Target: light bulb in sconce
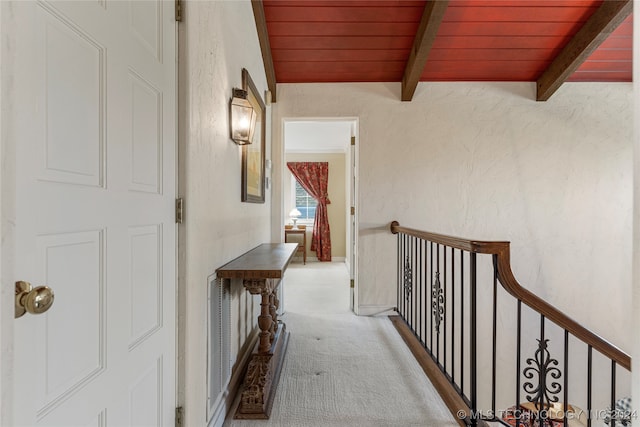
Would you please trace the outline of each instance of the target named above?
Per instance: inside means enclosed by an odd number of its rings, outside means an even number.
[[[250,124],[250,120],[247,116],[246,114],[239,119],[238,124],[238,132],[243,133],[248,133],[249,128]]]
[[[289,217],[292,219],[293,223],[293,228],[297,228],[297,224],[296,223],[298,218],[302,215],[300,211],[296,208],[293,208],[289,213]]]

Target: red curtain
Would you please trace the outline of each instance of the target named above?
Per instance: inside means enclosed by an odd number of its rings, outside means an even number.
[[[331,261],[331,247],[330,230],[327,212],[327,204],[331,204],[327,194],[328,180],[328,162],[288,162],[287,166],[297,181],[307,192],[312,197],[317,201],[311,245],[311,250],[316,252],[319,261]]]

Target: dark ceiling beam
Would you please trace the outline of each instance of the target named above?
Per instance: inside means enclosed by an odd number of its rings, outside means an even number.
[[[448,0],[429,0],[425,5],[424,11],[419,25],[405,70],[402,82],[402,101],[411,101],[414,94],[421,75],[424,70],[431,48],[436,38],[437,32],[448,5]]]
[[[601,5],[555,58],[549,66],[537,80],[537,101],[547,101],[559,88],[591,55],[600,45],[629,15],[632,11],[633,5],[631,0],[605,0]]]
[[[271,94],[271,102],[276,103],[276,76],[271,51],[264,7],[262,0],[251,0],[256,25],[264,66],[267,80],[268,88]]]

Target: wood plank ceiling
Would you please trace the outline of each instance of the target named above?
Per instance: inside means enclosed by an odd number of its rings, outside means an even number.
[[[622,11],[604,11],[603,0],[457,0],[428,2],[423,0],[262,0],[253,0],[258,32],[263,21],[261,43],[267,67],[270,53],[273,63],[273,81],[269,88],[275,96],[275,83],[344,82],[400,82],[404,79],[411,83],[411,71],[415,74],[414,85],[418,81],[538,81],[540,98],[540,78],[548,79],[550,85],[564,81],[599,82],[630,82],[632,74],[632,29],[631,2],[605,0],[604,3],[621,3]],[[552,73],[552,65],[557,68],[570,61],[577,62],[559,78]],[[597,40],[587,46],[580,29]],[[407,87],[407,99],[403,81],[403,100],[411,100],[414,91]]]

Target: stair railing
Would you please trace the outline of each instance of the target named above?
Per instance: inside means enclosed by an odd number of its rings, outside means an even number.
[[[619,405],[621,397],[630,395],[631,359],[628,354],[589,330],[518,283],[510,268],[510,242],[469,240],[402,227],[395,220],[390,227],[392,233],[397,235],[397,316],[392,320],[461,425],[475,426],[489,421],[515,427],[534,425],[539,427],[566,426],[572,418],[586,426],[621,426],[637,415]]]

